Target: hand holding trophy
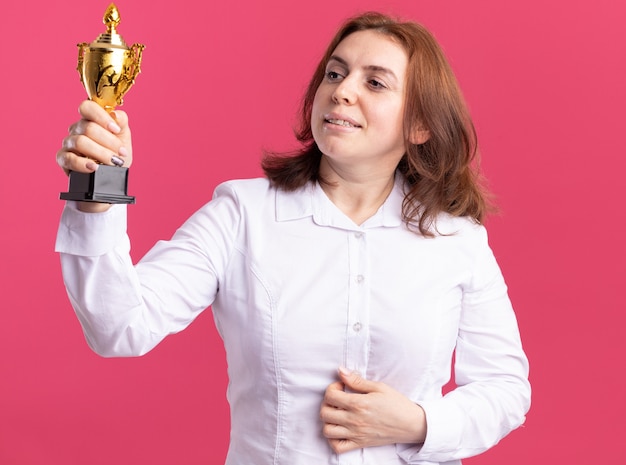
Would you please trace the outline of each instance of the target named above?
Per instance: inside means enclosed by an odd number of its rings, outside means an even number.
[[[116,30],[121,18],[116,5],[110,4],[102,19],[108,30],[99,36],[93,43],[78,43],[78,71],[89,98],[111,113],[117,105],[123,105],[123,97],[133,84],[140,71],[141,57],[145,45],[136,44],[129,48]],[[69,173],[69,190],[60,194],[60,198],[66,200],[88,201],[110,203],[135,203],[135,198],[127,195],[128,168],[101,164],[96,172],[84,173],[73,171]]]

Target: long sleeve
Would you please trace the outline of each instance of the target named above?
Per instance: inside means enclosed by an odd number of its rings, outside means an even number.
[[[488,243],[485,229],[480,227],[479,243],[475,245],[476,257],[471,283],[463,292],[461,315],[456,344],[454,370],[457,387],[442,398],[419,402],[426,412],[428,427],[427,439],[421,447],[400,446],[401,455],[408,463],[437,462],[447,462],[479,454],[490,448],[511,431],[521,425],[530,406],[531,389],[528,380],[528,362],[522,348],[517,322],[507,292],[507,287]]]
[[[130,257],[130,241],[126,232],[126,206],[116,205],[104,213],[90,214],[80,212],[73,202],[68,202],[62,216],[57,236],[56,249],[60,254],[64,280],[69,298],[81,324],[89,346],[96,352],[104,356],[137,356],[148,352],[166,336],[184,329],[202,311],[214,301],[219,284],[219,276],[225,266],[239,218],[235,199],[227,193],[203,207],[180,228],[169,241],[159,241],[149,253],[134,267]]]

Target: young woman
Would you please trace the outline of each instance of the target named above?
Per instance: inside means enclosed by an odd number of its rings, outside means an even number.
[[[474,162],[476,143],[473,127],[454,77],[437,42],[423,27],[371,12],[346,21],[331,42],[314,75],[304,99],[299,134],[303,149],[293,154],[267,154],[263,162],[267,178],[226,182],[217,188],[213,199],[187,220],[169,241],[159,242],[136,266],[131,263],[124,205],[67,202],[57,239],[67,291],[92,349],[105,356],[144,355],[169,334],[182,330],[210,304],[227,352],[232,430],[227,463],[310,465],[333,464],[455,464],[490,447],[523,422],[530,403],[527,362],[506,287],[481,223],[488,206]],[[92,101],[80,105],[82,119],[72,126],[56,158],[63,170],[94,171],[100,163],[131,165],[131,139],[126,114],[117,110],[115,120]],[[456,389],[442,397],[442,388],[449,380],[453,351]]]

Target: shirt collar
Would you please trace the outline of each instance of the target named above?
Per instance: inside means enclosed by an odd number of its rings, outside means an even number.
[[[326,195],[318,183],[310,183],[303,188],[290,192],[278,189],[276,195],[276,220],[280,222],[301,219],[307,217],[312,217],[316,224],[347,229],[358,229],[381,226],[388,227],[396,227],[402,225],[402,203],[405,196],[405,180],[401,174],[396,173],[393,189],[377,213],[360,226],[356,225],[337,208]]]

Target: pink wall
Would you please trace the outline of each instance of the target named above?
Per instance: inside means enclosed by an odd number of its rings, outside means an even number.
[[[433,31],[447,52],[468,99],[482,143],[483,164],[503,212],[488,222],[491,240],[510,287],[531,364],[534,402],[526,424],[489,453],[467,461],[471,465],[547,463],[563,464],[626,463],[623,420],[626,407],[623,343],[626,217],[623,204],[623,174],[626,169],[625,116],[626,5],[614,0],[549,1],[383,0],[225,2],[189,1],[118,1],[123,20],[119,30],[129,42],[145,42],[144,68],[123,107],[132,118],[136,159],[131,172],[131,193],[139,199],[129,212],[136,259],[158,239],[168,237],[183,219],[208,199],[217,183],[229,178],[257,176],[260,147],[289,148],[293,115],[311,69],[341,18],[361,10],[378,9],[419,20]],[[148,355],[137,359],[101,359],[89,351],[66,297],[53,244],[66,178],[54,163],[54,155],[85,94],[75,72],[77,42],[93,40],[104,29],[99,19],[109,2],[66,0],[62,2],[4,2],[1,34],[2,66],[0,205],[4,214],[0,236],[0,464],[62,464],[218,464],[223,460],[228,440],[225,363],[210,313],[206,312],[183,333],[169,338]]]

